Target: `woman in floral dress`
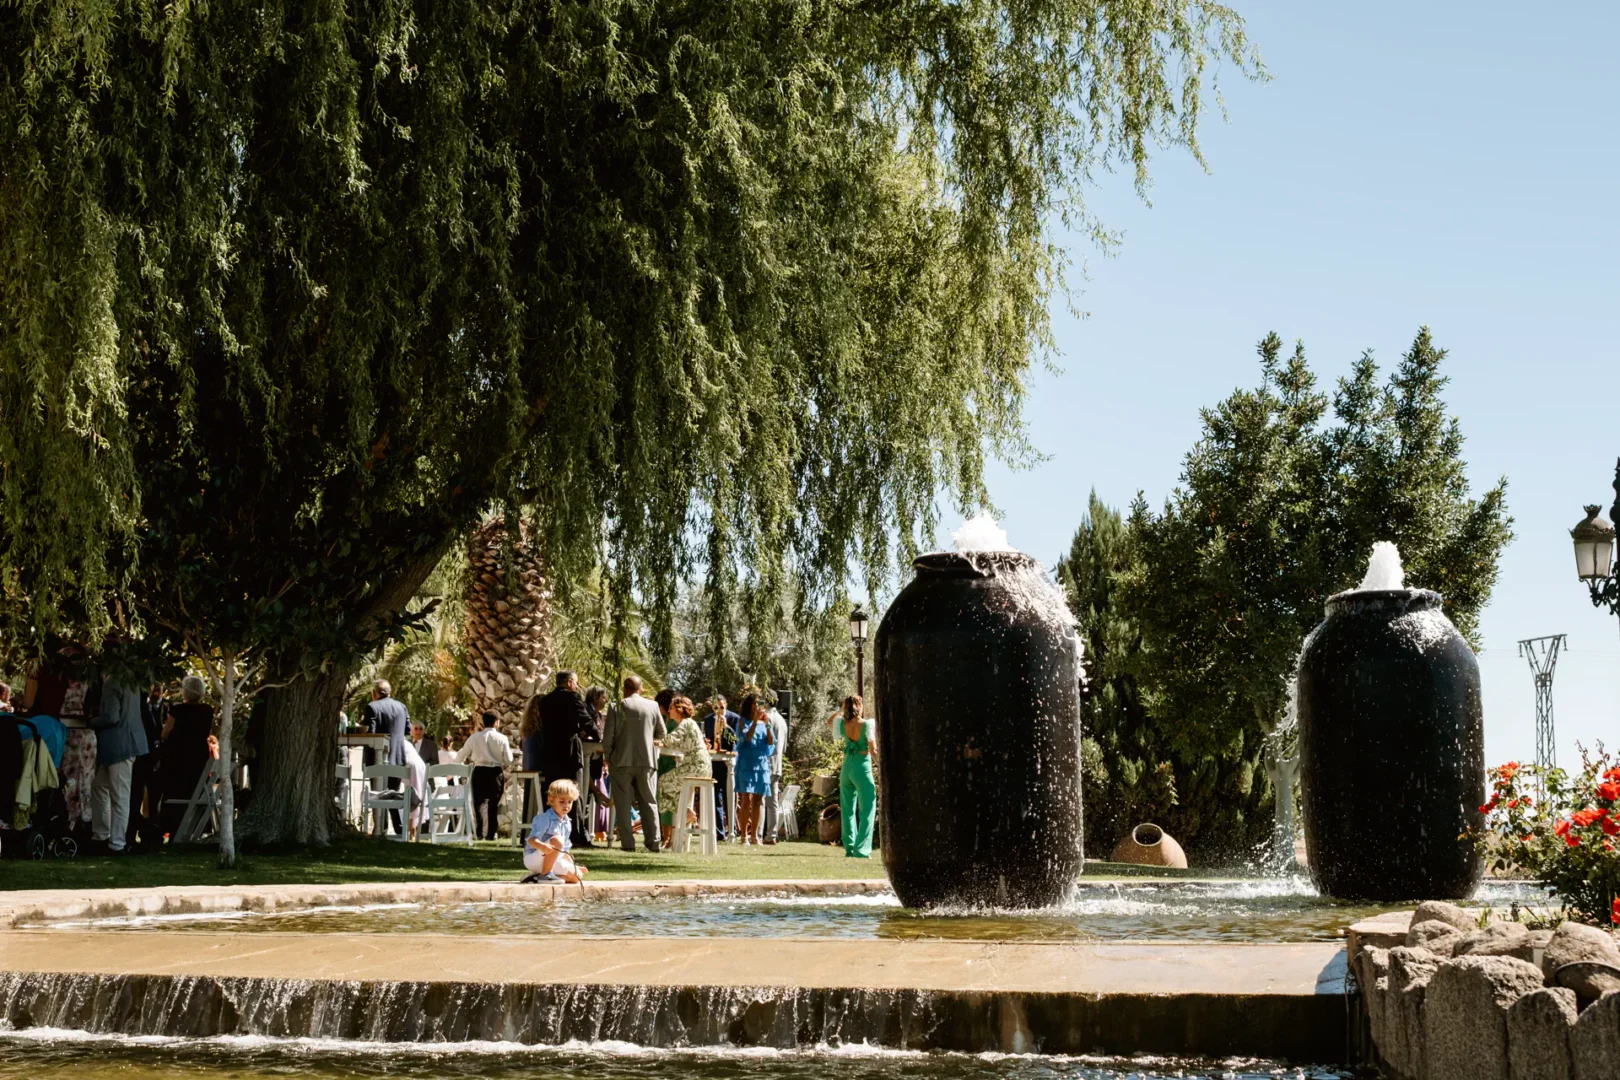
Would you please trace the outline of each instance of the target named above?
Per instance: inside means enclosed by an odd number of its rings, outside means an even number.
[[[667,732],[661,748],[666,752],[679,752],[685,756],[668,771],[660,773],[657,782],[657,796],[664,848],[669,848],[672,843],[677,820],[684,826],[686,815],[692,807],[677,807],[682,782],[688,778],[711,778],[711,761],[701,729],[693,718],[695,707],[687,697],[676,696],[670,706]]]

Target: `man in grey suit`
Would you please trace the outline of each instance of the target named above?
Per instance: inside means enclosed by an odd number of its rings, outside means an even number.
[[[660,851],[659,817],[655,802],[655,788],[658,752],[654,741],[663,735],[664,725],[660,711],[653,701],[641,696],[642,681],[633,675],[623,681],[623,699],[609,708],[603,735],[603,754],[611,777],[613,802],[621,846],[627,853],[634,850],[632,803],[640,810],[645,846],[650,853]]]
[[[370,701],[363,710],[363,724],[375,733],[389,735],[385,764],[406,765],[405,745],[410,733],[410,720],[408,711],[404,704],[391,696],[391,685],[387,680],[379,679],[374,683]],[[396,835],[404,835],[406,830],[402,816],[398,810],[389,810],[389,817]],[[386,785],[391,791],[401,786],[397,779],[390,779]]]

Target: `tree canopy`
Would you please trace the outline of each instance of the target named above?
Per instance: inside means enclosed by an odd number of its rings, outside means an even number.
[[[175,566],[210,588],[229,619],[250,611],[282,673],[340,670],[399,627],[401,609],[458,533],[494,504],[527,514],[551,571],[565,584],[597,567],[621,605],[635,600],[665,639],[683,576],[748,576],[768,596],[793,576],[806,597],[830,596],[854,564],[875,575],[929,532],[939,492],[977,502],[985,453],[1020,453],[1024,377],[1046,338],[1047,303],[1061,268],[1046,231],[1057,213],[1090,223],[1083,192],[1095,169],[1124,165],[1144,184],[1150,152],[1163,145],[1192,150],[1213,63],[1256,70],[1237,15],[1205,0],[852,3],[848,0],[640,0],[161,5],[148,0],[21,0],[1,7],[0,127],[0,497],[17,510],[0,523],[0,581],[26,633],[146,617],[175,622]],[[335,690],[284,699],[306,726],[264,747],[271,788],[294,769],[319,779]],[[325,836],[313,820],[290,828],[295,840]]]

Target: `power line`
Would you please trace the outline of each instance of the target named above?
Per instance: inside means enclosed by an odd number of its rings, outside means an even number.
[[[1536,711],[1536,763],[1544,771],[1555,766],[1555,746],[1552,685],[1559,654],[1567,635],[1559,634],[1518,641],[1519,654],[1527,660],[1534,678]]]

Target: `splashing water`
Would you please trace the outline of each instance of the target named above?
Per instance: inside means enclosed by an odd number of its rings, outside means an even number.
[[[954,549],[959,552],[1008,551],[1014,550],[1009,544],[1006,531],[999,527],[995,518],[988,513],[982,513],[965,522],[961,528],[952,534]]]
[[[1374,544],[1365,576],[1356,591],[1391,591],[1405,588],[1405,575],[1398,549],[1394,543],[1387,541],[1379,541]]]

